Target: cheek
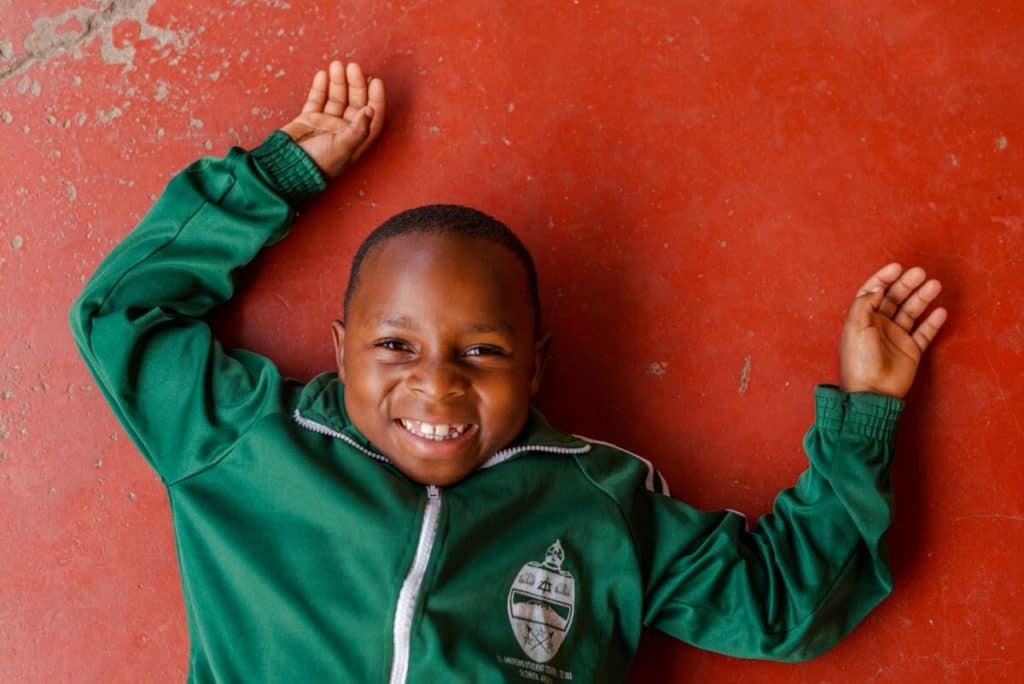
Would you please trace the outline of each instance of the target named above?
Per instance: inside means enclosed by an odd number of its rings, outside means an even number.
[[[357,359],[348,364],[346,372],[345,395],[353,400],[353,404],[357,404],[356,411],[365,412],[374,409],[384,401],[400,381],[399,373],[389,368],[365,359]]]
[[[506,376],[486,378],[478,381],[475,386],[482,405],[492,429],[502,431],[515,430],[522,419],[528,412],[530,392],[530,379],[521,373],[514,373]]]

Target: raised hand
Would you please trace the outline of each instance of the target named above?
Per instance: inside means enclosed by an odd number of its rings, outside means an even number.
[[[916,322],[941,290],[941,284],[935,279],[927,280],[924,269],[915,266],[904,273],[899,263],[890,263],[876,273],[861,287],[851,307],[842,332],[840,347],[840,389],[849,392],[867,391],[902,399],[911,388],[921,357],[947,319],[947,311],[939,306],[920,322]]]
[[[332,61],[328,71],[321,70],[316,73],[302,113],[281,129],[299,144],[328,177],[335,178],[361,156],[377,137],[383,125],[385,109],[385,93],[382,81],[374,77],[368,84],[360,65],[351,62],[346,67],[341,61]]]

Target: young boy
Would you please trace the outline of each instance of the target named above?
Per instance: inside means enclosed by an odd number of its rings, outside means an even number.
[[[841,386],[821,385],[815,389],[816,419],[803,441],[811,466],[751,532],[737,512],[701,512],[669,497],[667,485],[649,462],[617,447],[555,431],[529,403],[540,381],[549,338],[539,328],[536,278],[529,254],[503,224],[468,208],[436,205],[398,214],[373,233],[356,255],[345,297],[345,319],[332,325],[338,368],[304,383],[281,377],[271,361],[247,350],[223,350],[200,317],[233,296],[235,274],[263,248],[285,238],[299,207],[360,156],[380,133],[386,101],[380,79],[367,82],[358,65],[335,62],[317,74],[302,113],[250,153],[234,147],[224,159],[203,158],[175,177],[144,220],[101,264],[70,312],[73,335],[102,392],[133,440],[166,484],[174,525],[190,635],[190,682],[623,681],[645,624],[706,649],[748,658],[810,659],[834,644],[892,589],[884,542],[892,511],[889,475],[894,431],[920,358],[946,318],[941,308],[917,323],[941,287],[920,270],[889,264],[859,290],[841,335]]]

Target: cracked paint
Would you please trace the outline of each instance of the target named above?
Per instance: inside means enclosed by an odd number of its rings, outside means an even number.
[[[138,40],[156,39],[159,48],[169,44],[180,52],[188,46],[188,34],[151,25],[147,19],[149,11],[156,0],[109,0],[99,10],[83,7],[72,9],[55,16],[38,18],[33,21],[31,33],[23,40],[24,53],[7,65],[0,67],[0,83],[20,75],[36,63],[44,62],[61,53],[70,53],[76,59],[82,59],[82,49],[98,37],[101,41],[100,56],[106,64],[124,64],[127,69],[133,66],[135,48],[129,40],[122,48],[115,45],[113,30],[121,21],[132,20],[139,23]],[[13,48],[8,41],[0,50],[7,60],[13,56]],[[37,84],[32,87],[32,95],[38,95]],[[24,92],[25,88],[19,82],[18,93]]]

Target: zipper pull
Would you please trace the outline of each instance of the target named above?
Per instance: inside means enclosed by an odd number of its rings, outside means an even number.
[[[437,500],[440,496],[440,492],[439,488],[435,485],[428,485],[427,488],[428,497],[433,500]]]

